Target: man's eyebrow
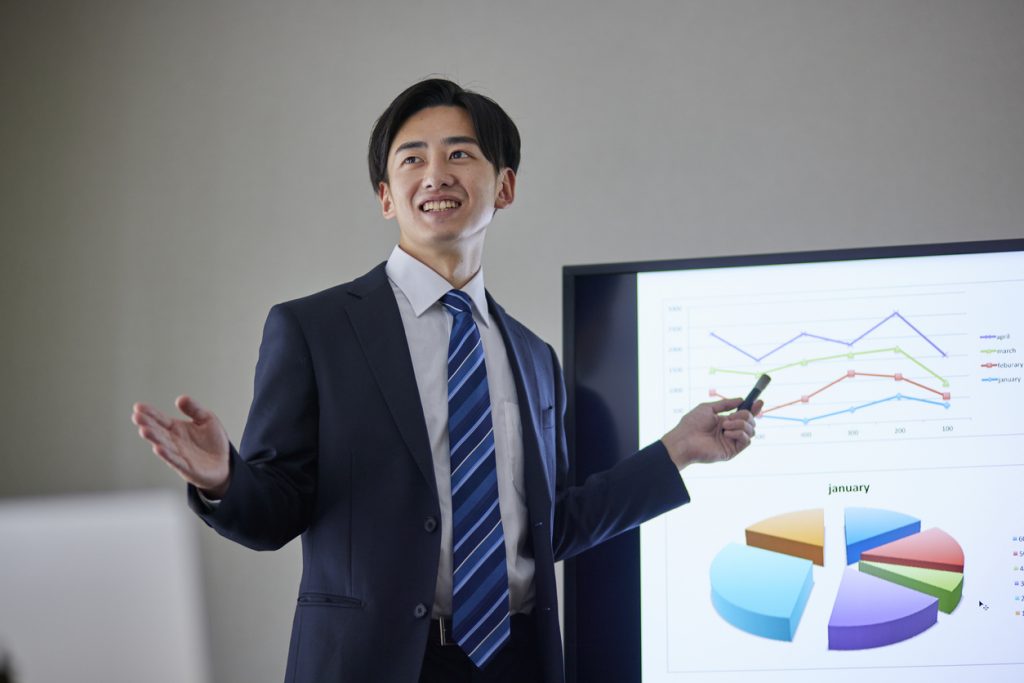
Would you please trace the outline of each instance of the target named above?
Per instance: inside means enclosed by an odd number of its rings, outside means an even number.
[[[409,149],[427,148],[426,142],[420,141],[408,141],[403,143],[402,143],[395,149],[395,153],[396,153]]]
[[[449,146],[463,144],[472,144],[480,147],[478,140],[471,136],[450,136],[442,139],[442,145]],[[423,149],[428,146],[425,141],[407,141],[400,144],[395,148],[395,154],[410,149]]]
[[[447,145],[470,144],[475,145],[479,147],[479,143],[478,140],[471,136],[450,136],[452,137],[447,137],[442,140],[443,144]]]

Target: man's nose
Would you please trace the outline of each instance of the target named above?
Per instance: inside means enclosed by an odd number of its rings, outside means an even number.
[[[423,178],[423,186],[428,189],[435,189],[443,187],[448,187],[454,184],[454,177],[448,164],[446,159],[438,159],[429,162]]]

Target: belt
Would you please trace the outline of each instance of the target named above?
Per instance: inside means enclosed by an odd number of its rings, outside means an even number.
[[[452,631],[452,622],[451,618],[442,618],[440,619],[432,619],[428,638],[431,643],[443,646],[457,646]]]
[[[439,619],[432,619],[430,626],[428,637],[428,642],[435,645],[459,647],[452,632],[452,621],[450,617],[446,617]],[[528,625],[531,619],[531,615],[517,613],[510,616],[510,630],[513,636],[523,628]]]

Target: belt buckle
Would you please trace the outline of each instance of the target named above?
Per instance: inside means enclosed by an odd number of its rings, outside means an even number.
[[[439,642],[441,646],[452,646],[457,645],[449,632],[451,622],[447,619],[443,618],[438,619]]]

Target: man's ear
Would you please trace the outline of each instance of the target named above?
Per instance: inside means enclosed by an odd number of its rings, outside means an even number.
[[[378,198],[380,202],[383,217],[387,219],[391,219],[395,217],[395,206],[393,201],[388,183],[381,181],[378,186]]]
[[[516,176],[515,172],[510,168],[506,166],[499,174],[497,180],[497,192],[495,200],[495,209],[501,209],[506,208],[513,202],[515,194]]]

